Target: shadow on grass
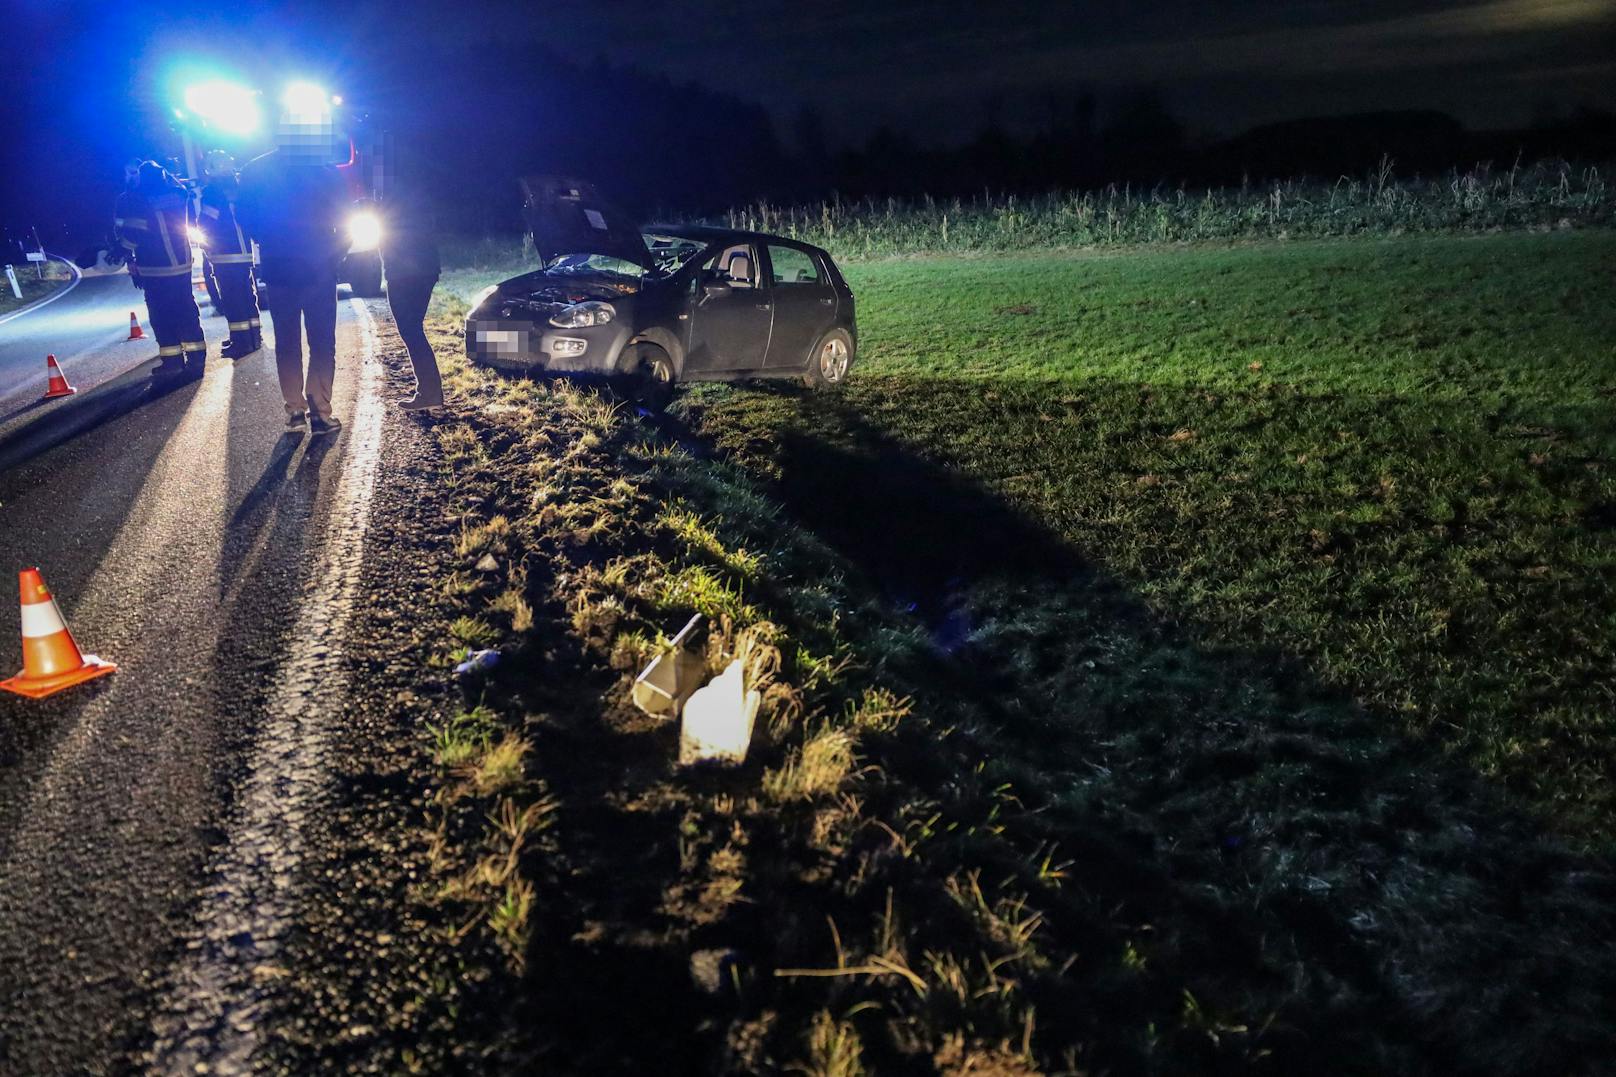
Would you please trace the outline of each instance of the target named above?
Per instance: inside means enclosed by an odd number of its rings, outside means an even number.
[[[1068,882],[1033,894],[1045,918],[1037,938],[1054,955],[1078,955],[1071,969],[1028,976],[1022,985],[1039,1018],[1035,1045],[1095,1044],[1085,1063],[1135,1067],[1230,1064],[1205,1014],[1221,1013],[1247,1027],[1221,1033],[1279,1072],[1594,1072],[1616,1049],[1609,1004],[1616,995],[1616,877],[1607,858],[1572,853],[1436,748],[1407,740],[1397,717],[1373,712],[1322,686],[1291,656],[1208,646],[1169,623],[1059,536],[975,483],[912,454],[843,400],[762,387],[787,417],[770,432],[704,428],[699,402],[688,411],[696,432],[766,464],[794,521],[857,571],[851,591],[885,596],[886,616],[842,620],[859,657],[914,697],[928,732],[872,745],[882,771],[935,799],[945,819],[967,827],[998,797],[1006,834],[1028,854],[1058,848]],[[1026,865],[982,862],[959,830],[937,847],[1011,879]],[[866,879],[865,890],[927,873],[907,856]],[[893,645],[892,621],[921,620],[924,646]],[[947,909],[910,913],[923,947],[928,919],[946,925]],[[793,577],[830,576],[834,565],[790,564]],[[701,514],[737,515],[686,490]],[[848,897],[826,887],[824,909],[847,908]]]

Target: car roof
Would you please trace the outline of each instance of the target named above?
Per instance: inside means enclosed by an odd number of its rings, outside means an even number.
[[[710,243],[741,242],[762,242],[795,247],[814,252],[830,257],[823,249],[803,241],[773,234],[701,224],[673,224],[656,223],[644,225],[641,230],[645,233],[667,235]]]

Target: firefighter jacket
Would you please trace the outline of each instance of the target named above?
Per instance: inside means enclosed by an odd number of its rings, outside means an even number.
[[[201,191],[201,206],[198,225],[203,235],[207,256],[215,265],[252,264],[252,251],[250,243],[237,220],[236,209],[238,185],[235,176],[224,176],[207,184]]]
[[[188,232],[190,205],[187,191],[174,185],[154,190],[141,187],[123,192],[116,201],[114,214],[115,236],[131,254],[134,268],[142,278],[189,276],[192,270],[192,251]]]

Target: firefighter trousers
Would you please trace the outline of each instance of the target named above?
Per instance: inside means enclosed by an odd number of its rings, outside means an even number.
[[[257,347],[254,330],[259,324],[259,300],[250,262],[224,264],[210,263],[220,302],[220,312],[227,321],[232,353],[238,356],[246,354]]]
[[[159,347],[159,355],[166,365],[181,360],[198,364],[205,359],[206,346],[201,325],[200,312],[194,297],[190,275],[185,273],[161,277],[143,276],[142,281],[150,323]]]

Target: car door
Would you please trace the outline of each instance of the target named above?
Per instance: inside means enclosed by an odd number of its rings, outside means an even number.
[[[761,369],[765,363],[772,324],[772,308],[769,289],[760,286],[764,278],[753,245],[744,243],[727,246],[708,259],[699,270],[694,306],[691,312],[691,345],[685,366],[687,371],[721,371]],[[711,282],[727,285],[726,294],[711,294],[706,285]]]
[[[837,307],[836,295],[827,274],[816,255],[803,248],[771,243],[766,246],[774,319],[766,365],[770,368],[803,368],[813,346],[834,323]]]

